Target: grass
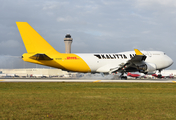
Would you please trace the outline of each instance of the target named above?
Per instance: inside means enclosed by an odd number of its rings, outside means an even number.
[[[21,120],[42,119],[55,119],[59,120],[70,119],[94,119],[105,120],[109,119],[120,120],[146,120],[150,119],[157,120],[163,120],[167,119],[171,120],[176,118],[176,84],[172,83],[0,83],[0,119],[5,120],[16,120],[23,119]]]

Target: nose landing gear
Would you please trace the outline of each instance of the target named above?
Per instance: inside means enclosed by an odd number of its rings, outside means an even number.
[[[161,71],[163,70],[159,70],[158,78],[162,78],[162,76]]]

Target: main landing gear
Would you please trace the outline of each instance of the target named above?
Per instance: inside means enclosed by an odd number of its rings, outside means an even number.
[[[127,80],[127,76],[121,76],[121,80]]]
[[[127,76],[126,75],[125,77],[123,72],[120,76],[120,79],[123,80],[127,80]]]

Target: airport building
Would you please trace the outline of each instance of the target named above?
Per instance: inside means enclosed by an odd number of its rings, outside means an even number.
[[[64,71],[63,71],[60,69],[49,69],[39,68],[41,69],[37,68],[29,68],[27,69],[0,69],[0,77],[34,77],[38,78],[39,77],[61,77],[68,76],[69,74],[68,72]]]
[[[65,53],[71,53],[71,46],[73,39],[72,39],[70,34],[66,34],[65,39],[64,37],[65,49]]]

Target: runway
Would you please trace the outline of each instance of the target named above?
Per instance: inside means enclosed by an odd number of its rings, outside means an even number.
[[[98,80],[84,79],[0,79],[0,82],[62,82],[60,83],[65,82],[85,82],[89,83],[90,82],[99,83],[103,82],[104,84],[105,82],[109,83],[107,82],[112,83],[121,82],[121,83],[123,82],[128,83],[132,82],[130,83],[176,83],[176,79],[136,79],[120,80],[102,80],[96,79]]]

